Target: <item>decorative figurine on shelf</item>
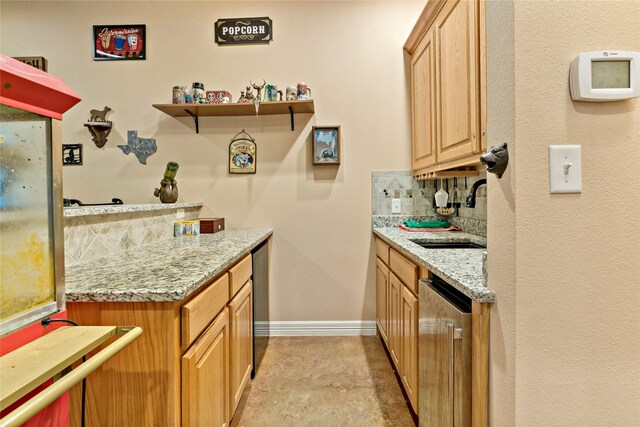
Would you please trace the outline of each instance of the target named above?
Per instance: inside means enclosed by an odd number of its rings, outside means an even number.
[[[160,188],[156,188],[154,191],[154,196],[159,197],[162,203],[175,203],[178,198],[178,192],[177,181],[174,179],[177,173],[179,166],[177,162],[171,161],[167,163],[167,164],[164,176],[160,183]]]
[[[106,120],[106,113],[112,110],[107,106],[105,106],[103,110],[98,110],[94,109],[90,110],[90,117],[89,121],[100,121],[105,122]]]
[[[90,110],[90,118],[84,125],[89,131],[92,137],[92,140],[98,148],[103,148],[107,141],[107,138],[112,128],[112,122],[106,120],[106,114],[112,109],[107,106],[105,106],[103,110],[98,110],[94,109]]]
[[[241,96],[239,100],[238,99],[238,103],[253,103],[256,99],[253,94],[251,87],[252,86],[246,86],[246,90],[245,92],[241,92]]]
[[[262,85],[258,85],[254,84],[250,81],[251,86],[257,91],[256,97],[255,99],[256,101],[260,101],[262,99],[261,96],[262,89],[265,87],[266,83],[266,82],[263,78],[263,83]]]

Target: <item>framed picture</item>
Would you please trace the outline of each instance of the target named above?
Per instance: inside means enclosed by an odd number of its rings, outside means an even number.
[[[340,130],[340,126],[314,126],[312,132],[312,161],[314,165],[333,165],[341,163],[341,151]]]
[[[146,25],[93,25],[93,60],[146,60]]]
[[[82,165],[82,144],[62,144],[63,156],[63,165]]]
[[[229,146],[229,174],[256,174],[257,148],[254,139],[243,130],[233,138]]]

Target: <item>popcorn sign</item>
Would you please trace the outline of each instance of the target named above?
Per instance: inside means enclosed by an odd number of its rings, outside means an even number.
[[[273,38],[272,29],[272,20],[267,17],[260,17],[258,18],[243,18],[219,19],[215,24],[216,44],[221,45],[246,44],[267,44],[271,42]]]

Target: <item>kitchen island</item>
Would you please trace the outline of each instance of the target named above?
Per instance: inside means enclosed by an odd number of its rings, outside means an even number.
[[[129,425],[227,425],[249,380],[252,364],[252,275],[251,251],[272,236],[272,229],[250,229],[246,230],[227,230],[218,233],[162,240],[115,254],[68,267],[66,274],[67,306],[69,317],[82,325],[134,325],[142,327],[143,335],[127,349],[92,374],[87,384],[86,425],[116,426]],[[79,425],[81,388],[77,386],[72,390],[71,409],[72,425]]]

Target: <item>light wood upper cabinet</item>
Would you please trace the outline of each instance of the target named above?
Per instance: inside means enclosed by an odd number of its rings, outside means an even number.
[[[233,416],[240,400],[243,392],[250,379],[252,369],[253,357],[252,338],[253,334],[252,299],[252,283],[249,279],[235,297],[229,302],[230,328],[230,370],[231,376],[230,383],[231,387],[230,394],[230,415]]]
[[[477,2],[473,1],[460,0],[448,2],[436,18],[435,28],[438,51],[436,62],[438,83],[437,112],[438,133],[437,156],[441,163],[467,156],[479,152],[479,141],[477,129],[479,123],[478,112],[478,77],[476,12]]]
[[[436,165],[436,99],[435,86],[436,82],[434,31],[429,31],[424,37],[418,46],[411,60],[412,112],[412,170],[417,170]]]
[[[225,308],[203,335],[182,357],[182,426],[186,427],[209,426],[229,426],[229,322],[228,309]]]
[[[479,165],[479,155],[486,144],[484,131],[486,122],[485,95],[484,85],[486,81],[485,75],[484,16],[484,0],[433,0],[428,2],[404,47],[411,56],[412,128],[412,163],[414,175],[425,178],[428,174],[443,170]]]

